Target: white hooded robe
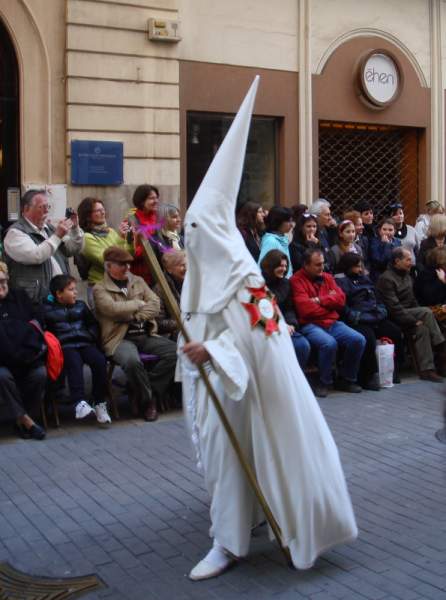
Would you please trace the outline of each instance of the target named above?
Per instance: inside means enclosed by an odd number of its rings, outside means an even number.
[[[268,337],[260,324],[252,328],[249,314],[243,304],[250,297],[246,287],[261,288],[264,282],[236,227],[234,213],[250,120],[258,82],[256,78],[186,215],[185,232],[188,269],[183,287],[181,306],[186,327],[192,340],[203,343],[211,357],[213,365],[208,365],[211,380],[246,456],[252,465],[261,489],[281,530],[283,544],[290,549],[293,564],[300,569],[310,568],[318,556],[333,545],[355,539],[357,528],[337,449],[317,402],[298,363],[286,324],[280,316],[279,331]],[[252,526],[259,522],[259,507],[218,416],[194,365],[182,354],[180,346],[179,355],[185,408],[199,462],[203,467],[206,485],[211,497],[211,536],[236,556],[247,555]]]

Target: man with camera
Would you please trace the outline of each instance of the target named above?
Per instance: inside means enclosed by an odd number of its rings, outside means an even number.
[[[49,200],[45,190],[28,190],[21,199],[21,218],[9,227],[4,242],[4,249],[10,275],[10,287],[24,289],[28,294],[33,302],[38,303],[49,294],[49,282],[55,275],[68,273],[68,265],[67,258],[80,252],[83,244],[83,232],[79,227],[76,213],[67,208],[66,218],[60,221],[54,226],[47,222],[49,210]]]

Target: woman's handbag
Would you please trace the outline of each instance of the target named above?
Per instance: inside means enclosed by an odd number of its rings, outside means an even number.
[[[38,322],[33,320],[29,323],[34,326],[43,336],[47,349],[46,365],[47,375],[52,381],[56,381],[59,377],[63,369],[64,361],[64,357],[61,345],[59,341],[55,335],[48,331],[44,331]]]
[[[377,340],[376,349],[376,355],[378,366],[380,388],[389,388],[393,387],[394,361],[394,352],[395,348],[392,340],[388,338],[381,338]]]

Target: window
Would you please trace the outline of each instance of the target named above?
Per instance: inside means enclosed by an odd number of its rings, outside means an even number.
[[[251,200],[268,207],[278,202],[278,177],[276,139],[277,139],[278,120],[274,118],[258,117],[253,117],[248,142],[244,168],[238,201],[239,205]],[[211,113],[203,113],[189,112],[187,118],[187,200],[190,204],[202,180],[233,120],[233,116]]]

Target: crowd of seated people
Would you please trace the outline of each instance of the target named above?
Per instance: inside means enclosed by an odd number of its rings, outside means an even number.
[[[57,337],[65,361],[61,381],[66,383],[76,419],[94,418],[101,426],[111,423],[107,405],[107,364],[121,366],[130,389],[138,398],[142,416],[148,421],[156,420],[162,399],[173,385],[178,328],[165,303],[161,287],[155,282],[144,255],[142,237],[148,238],[163,271],[173,297],[178,303],[187,266],[179,211],[176,205],[161,203],[157,187],[144,184],[135,189],[132,208],[116,229],[108,225],[104,203],[100,198],[86,197],[72,215],[53,224],[48,222],[49,204],[45,190],[26,191],[21,202],[21,218],[6,231],[0,274],[0,348],[0,402],[7,406],[18,434],[25,438],[44,439],[45,431],[36,421],[47,382],[45,330]],[[350,393],[380,389],[375,349],[382,338],[395,345],[394,383],[401,382],[401,369],[408,346],[414,357],[420,378],[439,383],[446,374],[446,217],[438,203],[430,202],[414,227],[405,222],[404,206],[399,202],[389,203],[386,217],[376,224],[371,202],[356,202],[336,220],[329,201],[320,198],[308,206],[300,204],[292,208],[273,206],[269,211],[251,200],[239,208],[235,219],[247,247],[258,265],[282,312],[300,367],[317,371],[312,380],[315,394],[323,398],[334,388]],[[77,298],[77,281],[70,273],[68,258],[73,256],[82,279],[86,280],[87,304]],[[84,365],[91,367],[92,385],[90,395],[84,380]],[[32,388],[37,392],[30,397],[28,390]],[[149,365],[145,357],[155,358]]]
[[[260,227],[248,238],[245,225],[239,225],[243,237],[261,268],[268,286],[275,293],[289,328],[299,362],[303,367],[309,363],[317,366],[318,375],[312,383],[317,396],[326,396],[332,387],[355,393],[364,389],[380,391],[376,353],[377,343],[393,343],[395,349],[393,383],[401,382],[401,367],[409,351],[421,379],[439,383],[446,374],[446,349],[443,335],[446,331],[446,218],[438,202],[428,202],[425,214],[419,216],[416,227],[406,223],[403,203],[397,202],[389,203],[382,219],[376,224],[372,203],[368,201],[353,202],[350,210],[345,211],[337,222],[333,216],[330,204],[326,199],[318,199],[309,206],[299,204],[292,208],[273,207]],[[249,203],[246,208],[254,215],[261,211],[260,205]],[[255,217],[251,217],[251,232],[256,222]],[[252,252],[254,236],[256,252]],[[309,348],[301,338],[308,340]]]
[[[14,419],[17,433],[23,438],[44,439],[46,432],[36,421],[43,406],[43,398],[48,385],[47,358],[50,354],[46,332],[53,334],[58,341],[63,370],[57,383],[66,383],[75,418],[84,420],[91,417],[101,425],[111,424],[107,403],[107,362],[122,366],[129,388],[137,395],[143,418],[148,421],[157,420],[159,406],[164,404],[167,390],[172,388],[176,361],[176,323],[170,319],[159,288],[153,289],[152,275],[144,258],[141,237],[148,238],[161,264],[174,297],[178,302],[186,268],[180,213],[174,205],[159,203],[159,190],[150,184],[136,187],[133,197],[134,207],[116,229],[108,225],[103,200],[91,197],[85,198],[71,215],[55,224],[49,222],[49,198],[44,190],[33,190],[25,193],[21,201],[21,218],[6,231],[3,249],[4,262],[0,262],[0,334],[2,349],[0,356],[0,402],[8,417]],[[88,304],[78,299],[77,281],[71,274],[67,259],[73,256],[80,275],[86,282]],[[84,365],[91,369],[91,391],[89,395],[84,380]],[[153,359],[150,364],[144,361],[147,357]]]

